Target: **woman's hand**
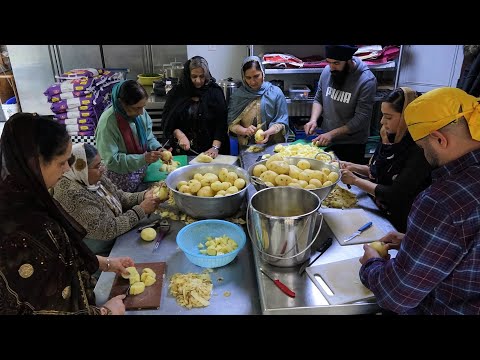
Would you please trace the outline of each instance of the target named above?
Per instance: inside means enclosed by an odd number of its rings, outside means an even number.
[[[108,271],[113,272],[120,275],[125,274],[123,275],[128,275],[128,273],[126,270],[127,267],[135,266],[133,259],[129,257],[109,257],[110,265],[110,269],[109,267]]]
[[[149,197],[145,196],[144,199],[139,205],[144,210],[145,214],[150,214],[154,212],[157,209],[158,205],[161,201],[159,198]]]
[[[354,185],[356,180],[358,177],[352,173],[352,171],[344,169],[341,169],[341,180],[344,184],[349,185]]]
[[[252,125],[251,124],[248,128],[242,127],[242,133],[241,135],[247,136],[249,137],[254,136],[257,130],[256,126]]]
[[[272,131],[270,131],[272,128],[269,129],[263,132],[264,139],[261,141],[256,141],[257,144],[265,144],[269,141],[269,137],[272,135]]]
[[[106,302],[104,305],[106,307],[112,312],[112,315],[124,315],[125,313],[125,306],[123,300],[124,300],[126,296],[125,294],[121,294],[121,295],[116,296]]]
[[[208,155],[209,156],[214,159],[218,156],[219,152],[220,151],[213,147],[211,147],[211,148],[204,152],[204,154]]]
[[[179,147],[185,151],[191,150],[190,149],[190,142],[188,138],[184,135],[178,139],[178,143]]]
[[[145,160],[147,164],[150,164],[156,162],[161,156],[161,151],[153,150],[155,151],[145,152],[144,154]]]

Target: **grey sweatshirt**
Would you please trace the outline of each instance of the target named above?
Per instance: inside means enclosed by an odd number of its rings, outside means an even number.
[[[368,67],[358,57],[353,57],[356,67],[352,73],[349,73],[341,89],[336,89],[332,86],[331,81],[330,66],[326,66],[320,76],[318,88],[314,101],[322,105],[322,109],[323,121],[320,128],[326,132],[345,125],[350,129],[349,133],[334,138],[332,143],[339,144],[363,144],[367,142],[369,134],[370,124],[374,103],[377,84],[375,77]]]

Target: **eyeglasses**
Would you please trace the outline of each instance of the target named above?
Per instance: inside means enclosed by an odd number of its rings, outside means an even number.
[[[103,161],[100,162],[95,166],[91,168],[88,169],[91,170],[89,169],[93,170],[101,170],[102,168],[105,169],[105,165]]]

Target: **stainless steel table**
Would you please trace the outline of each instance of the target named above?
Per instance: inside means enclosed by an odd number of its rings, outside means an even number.
[[[171,229],[168,235],[164,238],[156,253],[151,253],[155,242],[146,242],[141,240],[136,228],[118,238],[111,252],[110,257],[123,256],[130,256],[136,263],[149,262],[167,262],[167,267],[162,291],[160,307],[158,310],[143,310],[127,311],[127,314],[158,315],[228,315],[232,314],[243,315],[261,314],[258,293],[258,286],[256,281],[250,240],[245,246],[233,262],[223,267],[217,268],[210,274],[213,284],[213,291],[209,306],[202,308],[187,309],[177,304],[175,298],[169,294],[168,286],[171,276],[176,273],[201,272],[205,270],[189,262],[181,250],[177,247],[175,239],[178,232],[185,224],[179,221],[171,221]],[[104,304],[107,300],[116,274],[109,272],[103,272],[100,277],[95,288],[95,292],[98,305]],[[138,227],[157,219],[158,215],[152,215],[149,220],[144,220]],[[229,292],[231,296],[224,296],[224,292]],[[222,281],[217,280],[221,277]]]
[[[306,274],[299,276],[298,272],[300,265],[289,268],[282,268],[273,266],[263,261],[258,250],[253,248],[255,263],[254,265],[258,283],[262,314],[326,314],[330,315],[339,314],[365,314],[376,313],[380,309],[374,301],[363,301],[350,304],[330,305],[319,290]],[[315,265],[363,256],[363,245],[340,246],[325,221],[320,232],[313,246],[314,250],[329,237],[335,239],[329,249],[316,261]],[[355,187],[350,190],[357,194],[358,208],[364,209],[374,221],[386,231],[394,230],[393,226],[384,218],[371,198],[364,192]],[[271,281],[259,271],[260,266],[277,277],[294,291],[296,292],[296,298],[291,298],[282,294]],[[245,169],[257,161],[260,156],[266,153],[273,153],[273,146],[265,148],[264,152],[250,153],[240,150],[240,158],[242,165]],[[251,185],[248,190],[249,198],[255,194],[256,190]],[[311,261],[315,258],[317,253],[312,250]]]
[[[214,287],[211,303],[208,307],[189,310],[178,305],[168,291],[168,285],[170,278],[174,273],[201,272],[203,269],[189,262],[176,245],[175,238],[179,230],[185,225],[181,222],[172,221],[172,228],[161,244],[157,252],[152,254],[153,244],[140,240],[138,232],[134,229],[118,238],[109,256],[131,256],[135,262],[165,261],[167,265],[166,277],[164,281],[160,310],[148,310],[128,311],[127,314],[184,314],[189,315],[206,314],[210,315],[217,314],[326,314],[373,314],[379,311],[378,305],[373,301],[364,301],[351,304],[330,305],[307,275],[299,276],[297,272],[300,265],[289,268],[278,268],[262,261],[259,253],[252,245],[247,236],[247,244],[234,261],[227,266],[215,269],[211,275]],[[315,265],[363,256],[362,245],[340,246],[324,221],[320,234],[313,245],[313,251],[330,236],[335,240],[327,251],[316,261]],[[385,231],[394,230],[393,226],[383,217],[377,207],[369,196],[355,187],[351,187],[358,197],[358,207],[364,209]],[[107,300],[115,275],[111,273],[102,273],[95,289],[97,304],[101,305]],[[296,293],[296,298],[291,298],[279,292],[278,288],[259,271],[260,266],[277,276]],[[272,153],[272,147],[267,147],[264,152],[254,153],[240,152],[240,162],[242,167],[246,169],[265,153]],[[248,199],[257,191],[250,185],[247,191]],[[157,219],[155,214],[150,219],[142,222],[139,226]],[[224,297],[225,291],[231,292],[231,297]],[[312,251],[311,260],[318,254]],[[216,279],[223,277],[221,283]],[[394,256],[396,252],[390,252]]]

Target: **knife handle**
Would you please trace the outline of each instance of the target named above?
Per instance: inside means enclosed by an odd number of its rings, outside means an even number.
[[[369,222],[367,223],[357,230],[361,232],[367,229],[372,226],[373,223],[371,222]]]
[[[296,296],[295,292],[294,292],[288,288],[285,284],[283,284],[280,280],[276,279],[277,280],[274,280],[275,285],[283,292],[287,295],[293,298]]]

